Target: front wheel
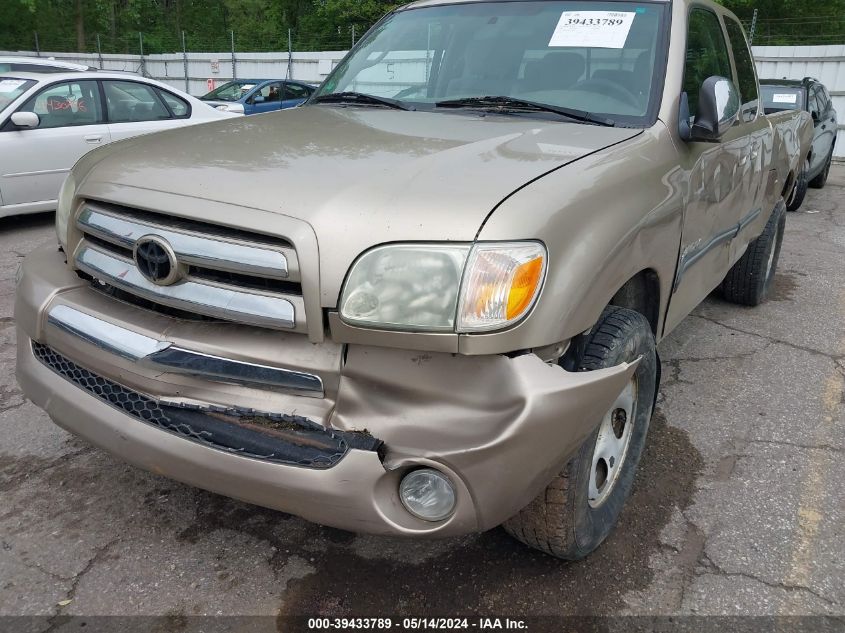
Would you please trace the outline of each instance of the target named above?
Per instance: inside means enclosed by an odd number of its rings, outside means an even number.
[[[655,341],[649,322],[640,314],[627,309],[612,307],[606,309],[591,335],[578,370],[589,371],[613,367],[642,358],[631,380],[593,433],[543,492],[518,514],[504,524],[505,531],[529,546],[565,560],[575,560],[583,558],[598,548],[611,532],[630,493],[646,439],[657,388],[657,359]]]

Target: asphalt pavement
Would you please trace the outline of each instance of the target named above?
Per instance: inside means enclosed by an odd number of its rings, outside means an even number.
[[[845,265],[845,167],[836,167],[825,190],[811,190],[803,210],[790,216],[772,301],[757,309],[737,307],[711,296],[660,347],[665,372],[659,403],[634,493],[614,534],[598,552],[580,563],[564,563],[522,547],[500,530],[446,541],[424,542],[357,536],[198,490],[127,466],[54,426],[45,414],[23,398],[15,382],[14,275],[19,262],[34,247],[53,238],[51,215],[0,219],[0,615],[167,615],[165,630],[182,630],[190,615],[338,616],[495,614],[500,615],[845,615],[845,492]],[[27,621],[30,630],[63,630],[61,616]]]

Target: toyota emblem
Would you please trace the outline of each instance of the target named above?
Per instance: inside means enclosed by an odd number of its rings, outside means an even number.
[[[174,284],[181,278],[181,270],[175,254],[169,243],[162,238],[154,235],[149,235],[139,238],[134,248],[134,261],[141,275],[156,285],[167,286]]]

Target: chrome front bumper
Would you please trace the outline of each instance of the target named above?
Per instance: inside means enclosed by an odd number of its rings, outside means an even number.
[[[323,398],[325,394],[322,380],[317,375],[276,367],[239,361],[185,349],[175,345],[171,342],[159,340],[111,323],[69,306],[59,304],[50,308],[47,313],[48,325],[63,331],[106,351],[137,363],[154,371],[183,374],[215,382],[262,388],[279,389],[298,395]]]
[[[208,490],[297,515],[327,525],[359,532],[424,536],[447,536],[492,528],[512,516],[536,496],[596,426],[636,370],[636,363],[590,373],[571,373],[544,363],[536,355],[471,357],[354,345],[346,350],[330,341],[314,346],[304,336],[226,323],[183,321],[144,310],[103,295],[69,269],[53,246],[33,252],[25,261],[16,301],[18,332],[18,379],[26,395],[64,428],[137,466]],[[141,420],[68,379],[33,354],[33,344],[50,348],[74,365],[167,410],[252,413],[305,420],[318,437],[354,438],[360,433],[384,442],[378,451],[344,442],[342,453],[321,468],[279,462],[216,447]],[[427,523],[407,513],[398,497],[398,485],[405,473],[426,465],[444,472],[456,486],[457,506],[453,515],[441,523]],[[290,388],[295,384],[316,387],[318,378],[324,395]],[[168,352],[183,361],[167,361]]]

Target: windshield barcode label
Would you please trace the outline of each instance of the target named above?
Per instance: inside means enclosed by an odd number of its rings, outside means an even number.
[[[586,11],[570,12],[563,12],[549,44],[550,47],[575,47],[620,49],[624,47],[632,26],[636,14],[632,12]]]

